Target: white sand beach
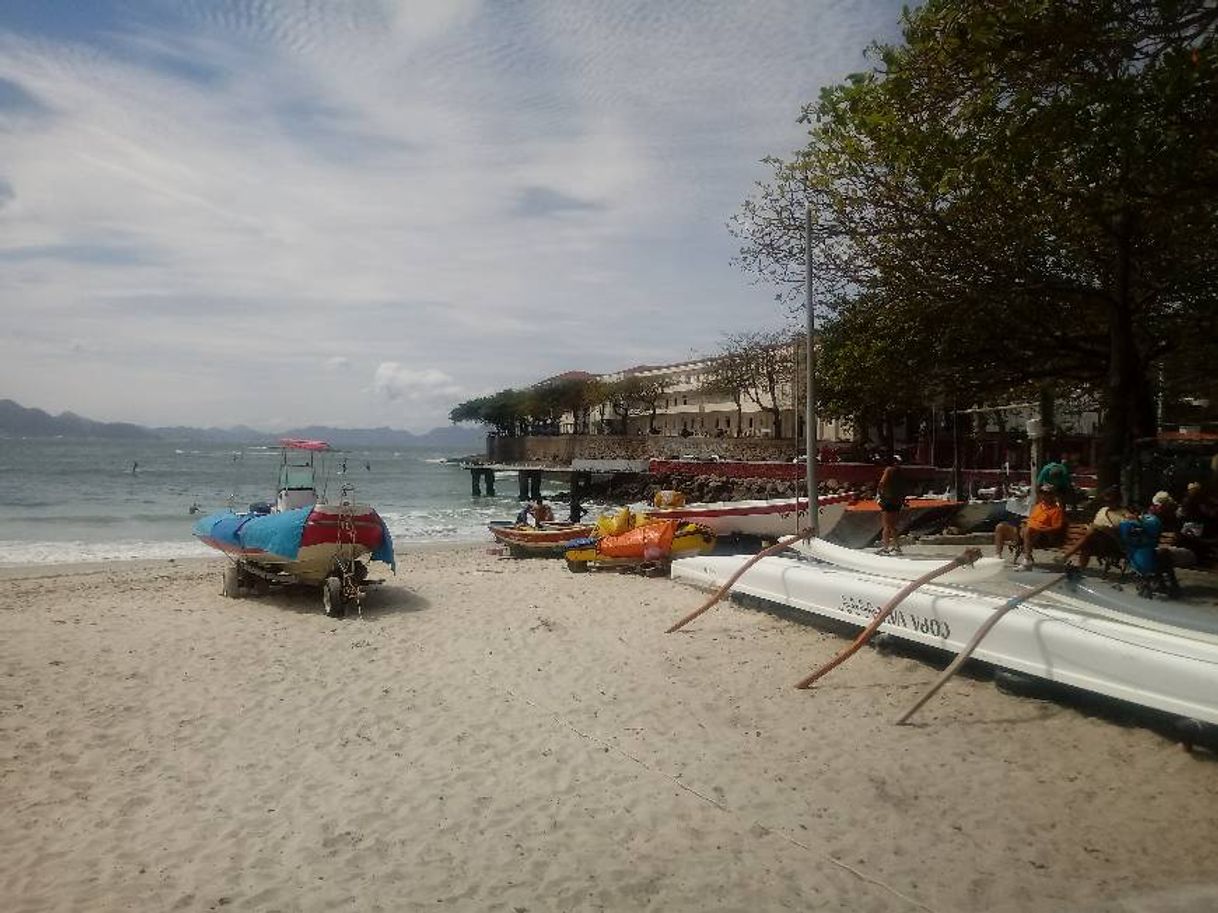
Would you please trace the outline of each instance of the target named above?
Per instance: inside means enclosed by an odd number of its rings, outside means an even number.
[[[847,643],[839,636],[732,604],[720,605],[675,636],[661,632],[704,598],[671,580],[604,574],[571,575],[559,561],[513,561],[464,547],[403,555],[397,576],[370,595],[363,618],[327,619],[314,593],[231,600],[219,596],[220,560],[22,568],[0,574],[0,907],[11,913],[50,911],[616,910],[1067,911],[1210,911],[1218,906],[1218,763],[1206,752],[1187,753],[1156,732],[1086,715],[1073,707],[1002,694],[987,680],[958,677],[922,712],[913,728],[891,722],[936,674],[932,665],[867,649],[808,693],[790,685]]]

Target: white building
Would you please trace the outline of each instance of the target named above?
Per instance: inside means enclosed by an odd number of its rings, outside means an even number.
[[[803,438],[802,402],[797,410],[793,401],[790,381],[779,386],[777,399],[779,414],[777,421],[773,411],[763,408],[746,396],[742,397],[740,409],[725,394],[705,392],[716,358],[705,358],[667,365],[641,365],[596,377],[604,383],[615,383],[632,376],[662,382],[664,389],[656,404],[653,433],[664,436]],[[846,423],[818,420],[817,440],[828,443],[846,443],[853,440],[853,429]],[[631,409],[625,431],[630,435],[645,435],[652,432],[651,407],[636,402]],[[603,403],[593,412],[592,433],[618,433],[621,418],[608,403]],[[576,428],[575,415],[568,413],[562,417],[560,431],[571,434]]]

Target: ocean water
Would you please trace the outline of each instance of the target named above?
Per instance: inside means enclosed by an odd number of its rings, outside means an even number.
[[[0,438],[0,565],[139,558],[191,557],[217,554],[191,537],[193,504],[203,513],[232,506],[241,511],[253,502],[274,499],[281,452],[275,447],[171,442]],[[519,509],[515,475],[497,474],[497,497],[471,498],[469,473],[443,460],[461,455],[430,448],[404,448],[396,450],[363,449],[322,455],[325,470],[317,478],[337,498],[344,483],[353,487],[352,499],[374,506],[384,519],[400,552],[419,542],[492,542],[485,525],[492,519],[513,519]],[[546,482],[542,494],[553,495],[564,486]]]

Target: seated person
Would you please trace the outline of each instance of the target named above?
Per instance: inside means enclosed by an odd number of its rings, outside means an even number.
[[[1036,486],[1052,485],[1057,493],[1059,499],[1063,504],[1068,503],[1073,505],[1077,499],[1077,495],[1074,489],[1071,471],[1064,459],[1057,455],[1052,455],[1049,459],[1041,468],[1036,479]]]
[[[530,511],[534,519],[535,525],[539,526],[547,522],[552,522],[554,519],[553,509],[540,498],[531,504]]]
[[[1085,535],[1062,553],[1061,560],[1067,563],[1072,563],[1070,559],[1077,555],[1078,559],[1075,563],[1080,568],[1086,568],[1092,556],[1102,560],[1118,560],[1124,557],[1124,550],[1120,541],[1117,527],[1121,521],[1134,518],[1135,514],[1122,505],[1118,486],[1111,486],[1102,493],[1103,504],[1097,512]]]
[[[1188,484],[1186,492],[1178,511],[1178,517],[1181,523],[1181,533],[1200,539],[1218,536],[1218,506],[1213,499],[1206,496],[1202,484],[1194,481]]]
[[[994,533],[995,554],[1000,557],[1006,544],[1022,544],[1022,569],[1030,569],[1033,565],[1033,548],[1038,547],[1054,547],[1063,541],[1067,528],[1065,514],[1054,486],[1046,484],[1040,487],[1040,496],[1030,513],[1028,519],[1017,528],[1009,522],[998,523]]]
[[[1181,523],[1178,516],[1178,505],[1167,491],[1160,491],[1155,494],[1146,515],[1159,519],[1161,525],[1162,537],[1158,550],[1161,556],[1169,560],[1172,567],[1187,568],[1196,566],[1206,549],[1197,537],[1186,535],[1181,532]]]
[[[517,515],[516,520],[517,525],[529,525],[531,520],[532,525],[539,526],[546,522],[554,521],[553,509],[542,500],[538,499],[526,505]]]

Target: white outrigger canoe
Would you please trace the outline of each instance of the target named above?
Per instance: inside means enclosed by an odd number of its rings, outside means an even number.
[[[1009,611],[983,639],[972,655],[996,666],[1114,698],[1181,717],[1218,725],[1218,613],[1185,603],[1149,600],[1115,591],[1107,593],[1085,581],[1071,590],[1045,592]],[[747,570],[734,586],[734,591],[854,625],[865,626],[909,578],[809,562],[798,558],[766,557]],[[900,639],[958,653],[990,616],[1012,596],[935,582],[914,590],[879,628]],[[672,578],[704,588],[718,588],[748,560],[749,556],[701,556],[673,562]],[[943,562],[906,560],[930,569]]]

